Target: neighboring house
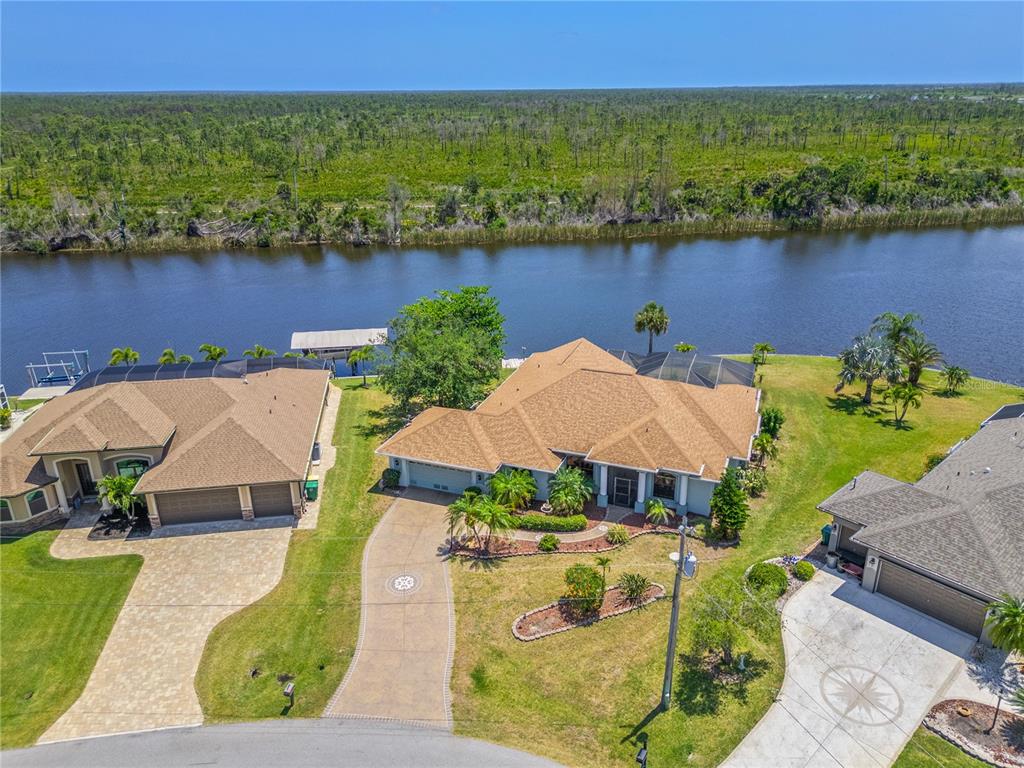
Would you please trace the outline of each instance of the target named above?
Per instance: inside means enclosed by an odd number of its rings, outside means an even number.
[[[666,367],[657,365],[645,374],[635,364],[644,359],[609,353],[583,338],[531,356],[473,411],[435,407],[427,409],[378,448],[400,472],[400,484],[437,489],[457,493],[469,486],[485,486],[492,475],[503,467],[530,470],[538,485],[538,499],[546,499],[548,479],[563,465],[579,466],[593,478],[599,506],[617,505],[643,511],[645,500],[654,496],[673,509],[708,515],[711,494],[727,465],[743,465],[749,460],[752,441],[759,428],[759,389],[732,382],[737,374],[752,382],[752,367],[738,363],[720,364],[718,358],[700,358],[704,374],[696,384],[660,376]],[[721,383],[711,370],[732,371],[727,383]],[[684,380],[693,360],[674,367]]]
[[[0,466],[0,529],[7,533],[36,529],[68,514],[78,502],[96,500],[99,480],[110,474],[139,476],[135,493],[144,498],[152,526],[302,513],[302,484],[307,474],[331,373],[320,362],[266,357],[260,360],[105,368],[82,379],[68,393],[46,403],[4,443]]]
[[[1002,593],[1024,596],[1024,404],[1006,406],[984,422],[976,434],[954,447],[943,461],[916,483],[906,483],[866,470],[820,504],[819,509],[834,516],[828,550],[863,569],[861,587],[881,593],[973,635],[981,637],[988,604]]]

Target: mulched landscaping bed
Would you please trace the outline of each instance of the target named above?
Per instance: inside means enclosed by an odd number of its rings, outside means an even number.
[[[989,735],[984,732],[992,725],[995,708],[985,704],[959,699],[949,699],[935,705],[924,720],[924,726],[971,755],[991,764],[1008,768],[1018,768],[1024,766],[1024,718],[1008,710],[1008,704],[1004,702],[999,714],[998,722]],[[967,707],[972,713],[964,717],[957,711],[961,707]]]
[[[586,626],[607,618],[636,610],[652,603],[665,596],[665,588],[659,584],[652,584],[646,592],[642,600],[635,603],[627,600],[617,585],[606,590],[603,603],[598,613],[582,618],[574,616],[569,609],[568,603],[559,601],[523,614],[514,621],[512,627],[513,634],[517,639],[526,642],[582,626]]]

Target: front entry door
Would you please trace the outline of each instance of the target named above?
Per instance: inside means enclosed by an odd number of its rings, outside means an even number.
[[[635,489],[636,483],[633,479],[625,477],[618,476],[614,478],[613,503],[617,506],[628,507],[632,507],[635,501]]]
[[[96,484],[92,477],[88,463],[75,463],[75,470],[82,490],[83,496],[95,496],[97,492]]]

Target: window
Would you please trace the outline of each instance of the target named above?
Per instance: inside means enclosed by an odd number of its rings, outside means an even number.
[[[126,459],[116,463],[117,472],[120,476],[137,477],[144,473],[148,469],[149,465],[148,461],[141,459]]]
[[[46,511],[48,507],[44,492],[41,490],[31,492],[27,497],[27,501],[31,515],[35,515]]]
[[[6,499],[0,499],[0,522],[11,522],[13,519],[13,515],[9,504]]]
[[[655,475],[653,490],[653,496],[663,499],[675,500],[677,477],[669,473],[660,472]]]

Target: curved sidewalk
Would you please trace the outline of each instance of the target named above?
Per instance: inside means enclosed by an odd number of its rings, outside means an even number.
[[[445,555],[449,495],[421,489],[410,489],[393,503],[368,539],[362,565],[362,603],[359,640],[350,667],[322,716],[336,718],[353,717],[405,722],[451,729],[449,685],[454,635],[454,612]]]

